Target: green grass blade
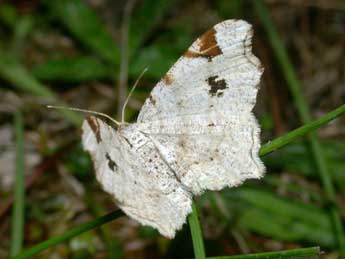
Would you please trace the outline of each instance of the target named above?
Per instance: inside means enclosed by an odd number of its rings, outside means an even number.
[[[278,259],[297,258],[304,257],[319,256],[320,254],[320,248],[318,247],[311,247],[309,248],[294,249],[275,252],[271,252],[259,253],[243,255],[227,256],[211,257],[207,257],[207,259]]]
[[[111,233],[111,229],[106,225],[102,225],[99,229],[100,235],[104,242],[106,247],[107,253],[107,258],[110,259],[120,259],[124,258],[124,252],[118,239],[117,238],[112,236]],[[95,200],[94,199],[91,193],[87,192],[86,191],[85,197],[84,199],[89,209],[93,215],[93,217],[98,218],[103,214],[105,213],[105,210],[102,205]]]
[[[319,208],[315,205],[278,196],[275,193],[246,187],[242,187],[237,189],[223,192],[224,197],[228,202],[233,204],[228,205],[229,210],[233,211],[239,215],[238,226],[242,227],[252,232],[277,240],[296,243],[303,242],[316,243],[325,247],[334,248],[336,240],[334,236],[331,220],[328,213]],[[238,203],[236,206],[234,203]]]
[[[0,77],[8,81],[15,87],[19,89],[30,93],[39,96],[43,97],[48,100],[52,100],[50,104],[61,105],[66,105],[60,101],[53,91],[43,85],[28,73],[24,67],[20,64],[15,59],[11,58],[3,53],[1,53],[0,66]],[[82,121],[82,117],[78,114],[74,112],[67,110],[59,110],[63,115],[67,119],[76,126],[80,126]],[[47,107],[42,106],[42,110]]]
[[[24,222],[25,214],[24,216],[25,202],[25,177],[24,173],[25,169],[24,150],[24,130],[22,114],[19,111],[15,113],[15,117],[14,121],[16,138],[16,158],[15,163],[16,172],[15,179],[14,202],[12,214],[11,233],[11,255],[13,256],[19,253],[22,249],[23,244],[24,226]]]
[[[280,65],[293,97],[294,102],[296,106],[301,119],[305,124],[311,122],[311,116],[307,105],[303,97],[300,84],[292,64],[270,16],[269,12],[261,0],[252,1],[265,29],[278,61]],[[330,207],[329,205],[330,216],[333,221],[334,229],[337,240],[341,258],[345,259],[345,238],[340,215],[336,206],[335,198],[335,193],[328,168],[317,137],[316,133],[311,133],[308,137],[312,152],[321,180],[326,197],[329,201]]]
[[[258,1],[254,0],[252,2],[260,19],[263,24],[272,47],[283,72],[288,85],[293,96],[294,103],[297,108],[301,118],[304,123],[308,123],[311,119],[309,109],[305,102],[304,98],[300,90],[300,83],[295,72],[292,64],[284,47],[284,45],[280,38],[272,20],[267,9],[261,0]]]
[[[202,232],[200,224],[198,217],[197,209],[194,201],[192,204],[192,212],[188,217],[188,221],[190,228],[193,242],[194,254],[196,259],[204,259],[206,255],[205,256],[205,251],[203,239]]]
[[[341,115],[345,113],[345,104],[341,106],[330,112],[326,114],[320,118],[307,124],[296,129],[280,137],[279,137],[272,141],[267,143],[261,147],[260,152],[260,156],[263,156],[268,154],[275,150],[280,148],[286,145],[296,139],[313,131],[317,129],[323,125],[331,121]]]
[[[168,1],[164,0],[146,0],[139,3],[135,8],[132,16],[130,28],[129,44],[130,56],[132,57],[138,55],[137,51],[139,47],[147,38],[156,26],[161,24],[163,18],[170,10],[174,8],[180,0],[172,0]],[[146,18],[150,17],[150,19]]]
[[[84,1],[78,0],[71,1],[67,0],[51,1],[48,0],[44,2],[50,10],[52,15],[55,15],[58,20],[63,24],[72,35],[88,48],[96,53],[106,61],[113,65],[114,72],[120,61],[120,51],[115,41],[114,41],[101,22],[99,18],[92,8]]]
[[[101,226],[106,223],[119,217],[123,215],[123,211],[118,210],[96,219],[83,224],[68,231],[63,234],[49,239],[43,242],[42,242],[35,246],[26,250],[20,254],[11,258],[12,259],[22,259],[31,257],[44,250],[61,243],[70,239],[82,233]]]
[[[104,79],[112,79],[114,76],[114,69],[111,69],[111,66],[105,64],[93,57],[87,56],[80,56],[76,57],[66,57],[59,59],[49,60],[44,63],[34,67],[32,71],[32,75],[39,80],[43,80],[65,82],[79,82],[95,80]]]

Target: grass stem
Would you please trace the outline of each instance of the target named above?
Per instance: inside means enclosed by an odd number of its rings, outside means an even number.
[[[192,238],[193,243],[194,253],[196,259],[205,259],[206,255],[205,256],[205,251],[203,239],[202,232],[200,224],[198,217],[197,208],[195,202],[193,202],[192,205],[192,212],[188,217],[188,222],[190,227]]]
[[[53,237],[45,241],[44,241],[33,247],[28,249],[20,254],[11,258],[12,259],[23,259],[28,258],[35,255],[44,250],[61,243],[66,241],[76,236],[85,232],[101,226],[106,223],[111,221],[123,215],[123,211],[117,210],[96,219],[83,224],[72,229],[59,236]]]
[[[206,258],[208,259],[282,259],[306,257],[316,256],[320,255],[320,248],[318,247],[312,247],[308,248],[294,249],[274,252],[268,252],[251,254],[241,255],[227,256],[211,257]]]
[[[345,113],[345,104],[328,113],[323,116],[322,117],[296,129],[263,145],[262,146],[260,150],[260,156],[263,156],[268,154],[290,143],[300,137],[312,132],[313,131],[317,129]]]
[[[25,169],[24,146],[24,131],[23,120],[21,112],[17,111],[15,114],[14,121],[16,140],[16,148],[15,171],[15,176],[14,199],[14,203],[12,212],[11,239],[11,256],[18,254],[22,249],[23,244],[25,209],[25,174],[24,176]]]

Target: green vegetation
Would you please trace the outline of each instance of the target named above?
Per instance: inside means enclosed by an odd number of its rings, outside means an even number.
[[[125,19],[128,24],[128,55],[121,54],[122,16],[130,1],[124,6],[119,6],[114,0],[98,4],[79,0],[48,1],[42,0],[23,6],[0,3],[0,77],[2,85],[0,97],[5,96],[3,110],[9,115],[0,120],[0,135],[9,123],[13,124],[15,164],[14,184],[12,190],[0,190],[0,218],[4,218],[0,231],[10,230],[8,235],[0,233],[0,257],[22,258],[47,258],[51,255],[72,258],[118,258],[126,258],[129,240],[135,240],[140,253],[134,257],[195,258],[239,259],[262,258],[296,258],[320,255],[320,249],[345,259],[344,221],[340,203],[345,191],[345,147],[343,127],[338,125],[345,111],[345,104],[341,101],[343,81],[330,80],[341,73],[337,70],[328,71],[330,59],[341,55],[341,36],[337,28],[344,29],[341,5],[332,5],[326,10],[321,6],[304,6],[302,18],[297,7],[287,1],[292,16],[290,21],[280,19],[281,13],[287,15],[287,7],[266,5],[261,1],[234,1],[220,0],[209,6],[201,2],[193,4],[181,1],[147,0],[135,3],[130,17]],[[130,87],[145,67],[150,66],[133,95],[125,117],[133,120],[151,89],[196,37],[208,27],[221,20],[235,17],[245,19],[255,26],[254,50],[263,62],[266,70],[261,91],[265,91],[258,104],[257,117],[265,122],[262,131],[264,139],[260,154],[267,168],[266,176],[259,181],[249,181],[237,188],[226,189],[216,194],[208,192],[193,201],[193,211],[188,218],[189,229],[184,229],[171,241],[161,238],[154,230],[132,226],[121,211],[113,209],[113,202],[106,193],[101,191],[94,178],[92,164],[87,154],[81,150],[79,129],[84,115],[67,110],[47,110],[46,104],[92,108],[114,116],[119,99],[119,81],[125,80],[124,85]],[[325,39],[332,38],[334,50],[316,66],[309,60]],[[332,26],[325,32],[317,26],[327,15]],[[317,81],[306,76],[321,66],[326,63]],[[38,157],[41,162],[35,167],[27,167],[33,157]],[[289,25],[291,37],[277,31],[285,29],[282,23]],[[320,85],[305,94],[307,83]],[[315,45],[310,45],[308,37],[318,37]],[[7,148],[1,146],[0,161]],[[326,89],[321,82],[331,81]],[[12,216],[6,213],[12,204]],[[323,98],[324,93],[330,93],[331,98]],[[344,64],[331,64],[337,69]],[[324,115],[314,116],[320,109]],[[329,134],[322,126],[332,129]],[[326,53],[330,44],[326,39]]]

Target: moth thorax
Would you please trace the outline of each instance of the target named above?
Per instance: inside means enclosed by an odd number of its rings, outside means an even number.
[[[130,145],[130,147],[134,149],[138,149],[142,146],[146,144],[148,140],[146,136],[135,128],[134,126],[133,128],[133,124],[132,124],[123,128],[119,131],[120,135],[125,138],[126,142]]]

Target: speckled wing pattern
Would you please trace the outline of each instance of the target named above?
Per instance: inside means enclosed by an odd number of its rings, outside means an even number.
[[[180,229],[184,223],[186,217],[191,210],[191,195],[179,182],[169,167],[160,156],[154,144],[146,137],[136,129],[135,124],[130,125],[117,131],[105,123],[101,120],[94,117],[88,117],[84,122],[82,127],[83,133],[82,140],[84,148],[90,153],[94,163],[97,179],[101,184],[104,190],[113,196],[117,205],[128,215],[143,224],[151,226],[159,230],[162,235],[172,238],[175,234],[176,229]]]
[[[219,190],[227,186],[235,186],[250,178],[261,178],[264,172],[264,166],[258,156],[260,145],[259,133],[260,129],[252,112],[255,102],[260,78],[263,71],[259,61],[251,52],[252,27],[246,22],[241,20],[227,20],[216,25],[197,39],[154,88],[141,110],[136,123],[121,125],[117,131],[95,117],[90,117],[83,123],[83,144],[85,149],[90,152],[94,162],[97,178],[105,190],[111,194],[120,208],[127,214],[143,224],[154,227],[163,235],[170,238],[174,237],[176,230],[181,229],[191,208],[192,195],[199,195],[205,190]]]
[[[252,112],[256,99],[260,78],[263,71],[259,61],[251,52],[251,41],[253,34],[252,28],[247,22],[240,20],[228,20],[216,25],[195,41],[187,51],[168,72],[165,76],[155,87],[139,113],[137,124],[141,131],[147,134],[154,142],[182,183],[188,187],[194,194],[199,194],[206,189],[219,190],[226,186],[235,186],[249,178],[259,178],[263,175],[264,167],[258,156],[260,145],[259,135],[260,129]]]

